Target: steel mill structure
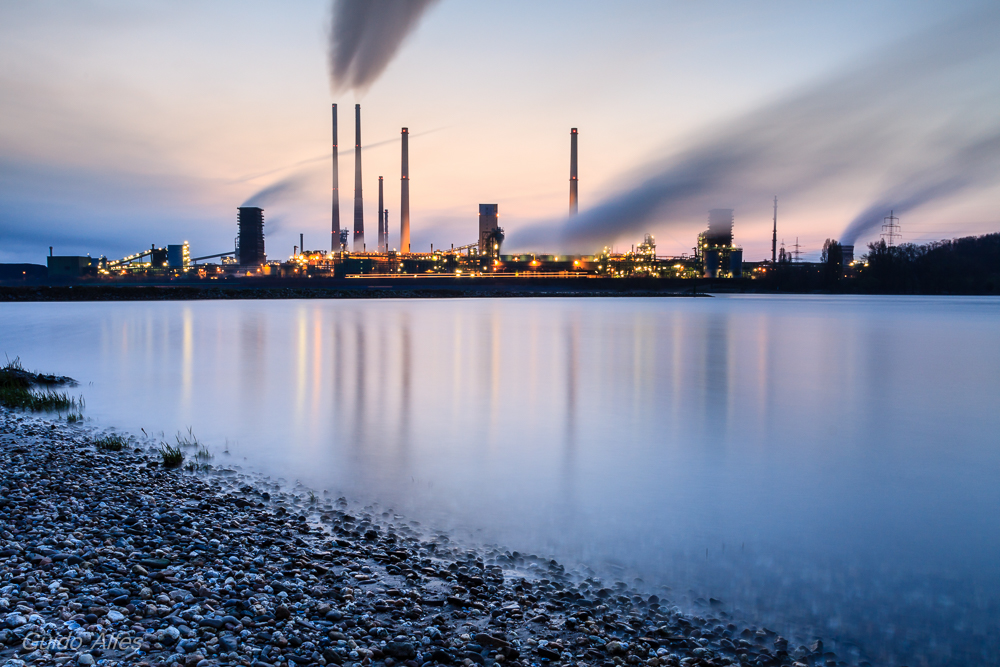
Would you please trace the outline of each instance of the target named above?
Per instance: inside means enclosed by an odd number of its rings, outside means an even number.
[[[120,259],[49,255],[50,274],[56,276],[105,276],[168,275],[191,279],[233,276],[312,277],[344,278],[353,276],[392,277],[560,277],[751,278],[808,264],[790,261],[788,253],[778,251],[777,222],[777,195],[773,201],[771,260],[744,266],[742,248],[734,244],[734,209],[719,208],[709,211],[707,229],[698,236],[694,253],[675,256],[658,255],[655,239],[647,233],[639,244],[623,249],[607,247],[591,255],[564,255],[535,253],[503,254],[504,231],[499,222],[499,203],[478,203],[478,224],[474,231],[471,218],[464,244],[416,250],[411,247],[409,128],[400,128],[399,246],[392,247],[384,177],[378,176],[377,237],[370,252],[366,246],[364,222],[361,105],[355,103],[355,170],[353,227],[341,224],[339,187],[338,104],[331,104],[331,206],[329,250],[307,250],[302,232],[287,261],[269,261],[265,252],[264,209],[247,205],[238,208],[236,237],[232,249],[192,258],[187,243],[149,248]],[[578,127],[570,128],[569,218],[579,215]],[[855,266],[853,245],[837,246],[846,273]],[[897,218],[890,212],[885,228],[890,246],[898,237]]]
[[[714,209],[709,211],[708,229],[698,236],[697,252],[703,267],[703,276],[707,278],[732,277],[742,277],[743,268],[742,255],[742,248],[734,246],[733,241],[734,213],[733,209]]]

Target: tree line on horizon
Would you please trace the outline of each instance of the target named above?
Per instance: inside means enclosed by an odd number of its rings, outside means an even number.
[[[827,291],[847,293],[943,294],[1000,294],[1000,232],[921,244],[906,243],[890,247],[883,239],[868,244],[868,251],[854,267],[844,269],[842,246],[829,238],[824,244],[820,262],[816,264],[779,263],[770,279],[778,291]]]

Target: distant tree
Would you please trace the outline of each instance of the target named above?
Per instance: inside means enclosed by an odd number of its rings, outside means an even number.
[[[828,238],[825,241],[822,248],[821,257],[821,263],[826,264],[828,261],[828,251],[831,244],[836,242]]]
[[[821,263],[833,266],[842,266],[843,262],[843,252],[841,244],[835,240],[827,239],[824,243],[821,255]]]
[[[829,283],[834,283],[840,279],[843,275],[843,250],[841,244],[835,240],[827,239],[824,243],[821,255],[821,263],[823,266],[823,272],[825,280]]]
[[[926,252],[926,246],[917,246],[913,244],[904,244],[897,246],[888,246],[883,238],[876,242],[868,244],[869,253],[863,258],[867,265],[863,274],[870,289],[880,292],[899,293],[921,292],[920,280],[915,270],[915,260]]]

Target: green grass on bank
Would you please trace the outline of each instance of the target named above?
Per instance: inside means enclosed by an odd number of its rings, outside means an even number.
[[[94,441],[95,446],[99,449],[107,451],[118,452],[129,446],[129,439],[118,434],[110,434],[102,436]]]
[[[163,466],[167,468],[175,468],[180,466],[184,459],[183,453],[179,447],[174,447],[164,444],[161,445],[159,451]]]
[[[51,376],[44,376],[26,371],[17,357],[0,368],[0,404],[9,408],[37,411],[61,411],[76,410],[82,406],[80,402],[64,392],[57,392],[50,389],[43,390],[35,388],[38,384],[69,384],[69,378],[59,378],[57,382],[50,381]]]

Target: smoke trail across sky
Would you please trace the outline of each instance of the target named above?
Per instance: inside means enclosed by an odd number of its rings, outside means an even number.
[[[263,208],[288,198],[292,197],[302,190],[305,185],[307,179],[305,174],[300,173],[291,175],[265,187],[259,190],[249,197],[241,206],[248,207],[259,207]]]
[[[876,201],[855,217],[842,234],[841,242],[847,245],[854,245],[861,236],[879,229],[889,211],[899,214],[904,214],[924,204],[958,194],[971,189],[995,183],[1000,170],[1000,132],[991,136],[980,137],[973,143],[953,152],[948,158],[930,166],[914,170],[889,189]]]
[[[388,66],[404,40],[416,27],[421,17],[436,0],[334,0],[332,7],[332,21],[329,38],[329,58],[331,82],[334,90],[352,89],[365,91]]]
[[[610,197],[573,218],[536,224],[510,233],[511,248],[560,247],[565,251],[593,251],[595,247],[667,225],[702,219],[709,208],[734,208],[769,201],[775,193],[784,198],[820,192],[849,200],[863,197],[867,204],[845,233],[844,242],[852,242],[872,229],[893,206],[897,211],[996,183],[1000,175],[1000,80],[995,75],[1000,47],[1000,12],[993,10],[938,26],[931,33],[914,36],[845,70],[710,131],[671,158],[644,170],[641,184]]]
[[[233,181],[235,183],[242,183],[290,169],[331,160],[331,154],[327,153],[263,172],[247,175]],[[401,136],[397,135],[392,138],[382,140],[362,146],[362,151],[366,152],[375,148],[391,144],[398,144]],[[410,139],[427,135],[446,128],[439,127],[417,133],[410,134]],[[354,146],[338,148],[338,154],[349,158],[354,152]]]
[[[312,166],[320,162],[330,160],[331,156],[328,154],[303,160],[293,164],[237,179],[234,183],[242,183],[290,169],[296,169],[292,173],[259,189],[245,200],[242,206],[252,206],[264,208],[277,205],[288,205],[299,199],[308,198],[309,182],[318,174]],[[363,150],[400,142],[400,138],[398,136],[384,140],[365,146]],[[413,138],[430,134],[446,128],[440,127],[409,135]],[[272,216],[268,219],[270,228],[273,232],[278,229],[279,218]],[[346,156],[354,151],[352,147],[337,152]]]

